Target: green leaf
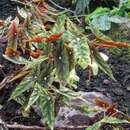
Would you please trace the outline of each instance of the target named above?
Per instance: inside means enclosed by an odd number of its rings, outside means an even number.
[[[96,28],[98,28],[100,30],[105,31],[110,30],[111,26],[111,20],[110,22],[109,17],[106,13],[106,15],[98,16],[99,17],[94,17],[92,21],[92,25]]]
[[[91,0],[76,0],[76,9],[75,9],[77,14],[84,14],[85,12],[86,7],[87,9],[89,14],[89,5]]]
[[[13,63],[18,64],[24,65],[28,63],[29,61],[28,62],[25,58],[21,57],[17,57],[19,58],[15,57],[9,57],[5,55],[3,55],[4,58]]]
[[[13,92],[9,100],[14,99],[22,94],[22,93],[31,88],[34,82],[33,79],[28,78],[28,79],[23,80],[16,88]]]
[[[99,70],[99,68],[98,64],[95,60],[94,58],[93,61],[91,65],[92,70],[93,74],[93,75],[97,75]]]
[[[38,89],[39,92],[38,92],[40,96],[39,99],[39,106],[41,110],[43,117],[47,123],[48,125],[51,129],[52,130],[54,129],[54,124],[55,118],[54,107],[55,109],[54,105],[54,101],[48,93],[48,90],[44,88],[41,86],[39,85],[41,84],[36,83],[36,85]]]
[[[38,91],[37,84],[35,84],[33,91],[30,97],[27,105],[25,109],[25,111],[28,111],[33,104],[37,101],[40,95],[39,95]]]
[[[45,98],[40,97],[40,104],[39,104],[43,117],[44,118],[48,125],[51,129],[52,130],[54,129],[54,121],[55,120],[54,116],[55,118],[54,113],[54,102],[52,100],[48,100]]]
[[[108,13],[109,11],[109,9],[107,8],[100,7],[98,8],[86,17],[86,23],[88,19],[92,19],[99,16],[103,16],[103,15]]]
[[[116,117],[106,117],[102,119],[103,124],[104,123],[115,124],[128,123],[130,123],[128,121],[115,118]]]
[[[68,76],[69,76],[70,69],[69,66],[70,68],[69,59],[66,48],[64,47],[63,43],[59,43],[60,44],[57,44],[56,59],[55,58],[56,69],[57,75],[60,80],[65,81],[66,81]]]
[[[46,56],[41,56],[37,59],[33,59],[33,61],[28,62],[26,66],[26,68],[30,69],[34,69],[36,66],[40,64],[44,61],[48,59],[48,57]]]
[[[66,15],[60,15],[57,19],[57,20],[52,30],[53,35],[54,34],[60,32],[64,32],[65,30],[64,26],[66,21]]]
[[[93,51],[94,57],[94,58],[98,64],[99,68],[111,78],[114,80],[115,80],[115,79],[112,72],[111,68],[109,66],[104,60],[101,56],[99,52],[96,50]]]
[[[28,14],[26,12],[23,8],[19,9],[21,8],[17,7],[17,10],[20,16],[24,18],[27,18]]]
[[[55,90],[60,94],[68,98],[74,98],[80,95],[78,92],[75,92],[72,90],[63,86],[60,86],[60,89]]]
[[[80,65],[83,69],[87,68],[90,63],[91,63],[90,52],[90,48],[89,47],[87,38],[85,36],[83,37],[80,38],[82,39],[78,38],[77,38],[75,42],[72,41],[71,43],[74,49],[76,61],[76,63]]]
[[[25,104],[27,100],[27,97],[23,95],[25,94],[20,94],[19,96],[15,97],[15,99],[14,100],[18,103],[22,105],[26,105]]]
[[[101,126],[101,122],[100,121],[96,123],[95,123],[91,126],[85,129],[88,130],[99,130],[99,129]]]

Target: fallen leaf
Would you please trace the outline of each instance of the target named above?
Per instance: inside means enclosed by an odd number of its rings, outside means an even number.
[[[113,104],[109,107],[108,107],[105,113],[106,116],[110,116],[115,117],[117,113],[117,109],[115,108],[117,108],[117,104]]]
[[[100,99],[101,98],[96,98],[95,101],[96,105],[99,107],[106,109],[110,106],[110,104],[104,100]]]
[[[36,49],[36,51],[31,51],[30,56],[32,56],[34,58],[38,58],[41,54],[41,50],[40,49]]]
[[[2,20],[0,20],[0,27],[3,27],[4,25],[4,21]]]
[[[15,50],[12,48],[6,48],[5,53],[6,56],[13,57],[19,57],[20,56],[20,52],[16,50]]]

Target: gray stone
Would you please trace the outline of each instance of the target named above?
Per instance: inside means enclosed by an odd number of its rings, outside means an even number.
[[[130,91],[130,83],[127,87],[127,91]]]
[[[113,88],[113,93],[119,96],[125,95],[124,94],[124,93],[122,89],[118,88],[114,89]]]
[[[109,103],[112,104],[112,102],[109,98],[98,92],[80,92],[81,94],[81,98],[78,97],[74,99],[72,99],[66,102],[70,107],[66,107],[66,106],[61,107],[56,118],[55,126],[59,128],[77,128],[86,127],[93,124],[95,122],[101,119],[104,115],[104,109],[99,107],[95,104],[95,100],[96,98],[100,98],[100,99],[104,100]],[[87,108],[85,109],[89,111],[84,111],[83,109],[79,109],[83,107],[80,106],[84,106],[83,108]],[[90,113],[89,109],[90,110],[92,111]]]
[[[8,128],[7,128],[5,123],[4,122],[1,118],[0,116],[0,130],[8,130]]]

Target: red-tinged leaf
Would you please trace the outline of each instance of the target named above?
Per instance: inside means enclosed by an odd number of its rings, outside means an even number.
[[[31,42],[37,42],[38,43],[47,41],[46,40],[46,38],[45,37],[37,36],[29,40]]]
[[[107,109],[105,113],[106,116],[110,116],[115,117],[117,113],[117,109],[115,108],[117,108],[117,104],[113,104],[108,108]]]
[[[46,42],[52,42],[59,39],[63,34],[65,32],[61,32],[61,33],[51,35],[51,36],[46,39]]]
[[[95,101],[96,105],[99,107],[106,109],[110,106],[109,103],[104,100],[100,99],[101,98],[96,98]]]
[[[39,58],[39,57],[42,53],[40,49],[35,50],[37,51],[31,51],[30,56],[32,56],[34,58]]]
[[[38,7],[39,11],[42,13],[47,13],[48,11],[48,9],[44,7]]]
[[[16,36],[18,32],[18,29],[15,21],[12,21],[12,22],[9,29],[10,31],[13,35],[14,36]]]
[[[34,3],[41,3],[45,2],[45,0],[33,0]]]
[[[94,44],[94,47],[97,48],[102,48],[100,49],[105,48],[112,48],[116,46],[104,44]]]
[[[9,57],[19,57],[20,56],[20,52],[16,50],[15,50],[12,48],[6,48],[5,55]]]
[[[125,42],[117,42],[112,40],[108,40],[100,37],[98,36],[96,36],[96,39],[102,43],[104,44],[103,45],[107,46],[105,45],[107,45],[111,47],[123,47],[130,48],[130,44]],[[101,44],[101,45],[102,45],[102,44]]]
[[[3,27],[4,25],[4,21],[0,20],[0,27]]]

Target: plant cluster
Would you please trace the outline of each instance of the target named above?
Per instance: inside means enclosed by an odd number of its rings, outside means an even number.
[[[100,7],[93,12],[86,16],[87,29],[89,28],[94,39],[90,40],[87,35],[86,30],[77,25],[73,22],[69,16],[66,11],[64,12],[59,11],[49,5],[43,0],[35,0],[30,3],[26,2],[24,3],[25,7],[23,8],[17,7],[18,14],[19,15],[12,20],[9,18],[4,21],[0,20],[0,37],[7,36],[8,42],[4,55],[3,54],[4,58],[16,64],[19,64],[23,66],[20,70],[16,72],[10,80],[10,82],[17,81],[18,83],[9,100],[14,100],[21,104],[24,109],[23,115],[29,113],[30,108],[36,105],[40,108],[43,117],[50,128],[53,129],[56,115],[60,107],[66,99],[71,98],[80,97],[79,93],[74,91],[77,82],[79,78],[76,74],[75,68],[77,64],[84,69],[89,69],[89,79],[91,76],[91,74],[96,75],[98,74],[98,70],[100,69],[108,75],[114,80],[115,80],[111,69],[107,63],[106,64],[107,57],[105,54],[100,52],[100,48],[105,48],[122,47],[129,48],[130,46],[127,42],[114,41],[102,33],[101,30],[104,31],[109,30],[113,21],[117,23],[121,22],[116,20],[112,16],[118,15],[121,16],[127,16],[129,15],[126,10],[129,7],[130,1],[124,3],[120,3],[119,8],[115,8],[111,11],[107,8]],[[120,123],[120,120],[112,118],[109,114],[110,118],[105,118],[87,130],[95,130],[99,128],[103,122],[112,123],[110,122]],[[78,6],[80,5],[85,6],[81,12],[84,12],[84,10],[89,4],[90,0],[77,0],[77,10],[80,10]],[[107,108],[107,112],[111,108],[113,110],[116,108],[112,106]],[[99,105],[104,103],[101,102],[96,104]],[[86,4],[82,4],[83,1]]]

